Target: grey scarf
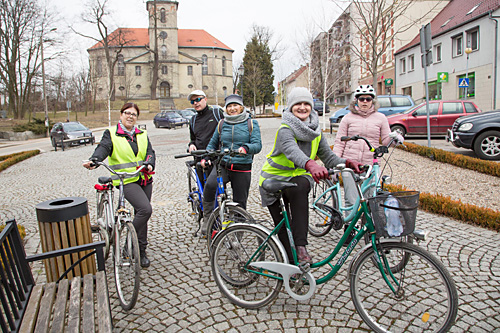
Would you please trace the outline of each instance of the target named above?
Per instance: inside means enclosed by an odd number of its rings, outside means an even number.
[[[292,130],[297,140],[301,141],[310,142],[320,135],[321,131],[319,124],[319,118],[316,112],[312,110],[308,119],[302,121],[294,115],[291,111],[287,111],[283,112],[282,119],[282,124],[288,125]]]
[[[133,127],[131,131],[128,131],[125,126],[120,122],[122,121],[119,121],[119,125],[124,132],[130,136],[133,137],[135,133],[136,128],[135,125]]]
[[[242,113],[235,115],[229,115],[225,110],[224,113],[224,121],[228,123],[229,124],[235,124],[243,122],[247,120],[249,116],[249,114],[246,109],[247,108],[244,108]]]

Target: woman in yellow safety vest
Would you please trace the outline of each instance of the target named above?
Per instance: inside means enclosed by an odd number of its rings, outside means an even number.
[[[99,144],[96,148],[90,160],[102,161],[108,157],[108,163],[115,171],[126,172],[134,172],[138,166],[147,165],[147,170],[139,175],[124,180],[124,194],[126,199],[134,208],[135,213],[133,224],[136,230],[138,238],[140,251],[140,262],[142,267],[149,267],[150,263],[146,253],[147,241],[147,223],[152,213],[151,201],[152,191],[152,176],[155,165],[155,153],[150,142],[146,131],[140,129],[135,126],[140,111],[137,105],[133,103],[125,103],[120,111],[120,119],[118,124],[105,130]],[[90,161],[82,165],[90,170],[95,168]],[[119,185],[119,180],[114,180],[114,185]]]
[[[359,172],[359,163],[341,158],[334,154],[322,134],[317,112],[313,110],[314,102],[311,94],[306,88],[296,87],[288,94],[288,108],[283,112],[281,125],[277,131],[273,149],[268,155],[262,170],[259,185],[267,178],[296,183],[296,187],[285,189],[282,193],[287,209],[291,214],[291,228],[299,262],[312,262],[312,258],[306,250],[309,218],[308,198],[309,192],[313,184],[313,180],[317,182],[328,177],[328,170],[315,162],[316,155],[329,169],[341,163],[345,163],[347,167]],[[273,193],[269,193],[259,186],[263,206],[267,206],[276,225],[281,221],[282,217],[278,198]],[[282,228],[278,235],[287,252],[289,258],[292,262],[292,254],[285,228]]]

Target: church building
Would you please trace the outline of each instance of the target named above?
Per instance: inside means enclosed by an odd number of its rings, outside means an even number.
[[[149,14],[149,28],[118,28],[108,36],[108,44],[115,64],[113,73],[114,89],[112,99],[134,100],[147,99],[160,99],[160,108],[175,108],[175,99],[186,99],[191,90],[202,89],[213,102],[221,103],[227,95],[231,94],[233,89],[232,66],[232,49],[204,30],[190,29],[178,29],[177,24],[177,13],[179,2],[171,0],[147,1],[146,8]],[[92,88],[98,100],[107,100],[108,80],[104,43],[101,41],[88,49]]]

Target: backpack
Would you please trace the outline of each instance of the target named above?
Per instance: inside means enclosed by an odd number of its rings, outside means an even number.
[[[253,123],[251,118],[250,117],[247,119],[247,123],[249,131],[250,136],[251,136],[253,129]],[[218,124],[217,129],[217,130],[220,135],[224,121],[224,119],[221,119]]]
[[[219,111],[218,110],[220,109],[216,109],[210,106],[209,105],[209,109],[212,109],[213,115],[217,122],[219,122],[221,119]],[[193,132],[194,132],[195,118],[196,120],[197,114],[192,117],[190,122],[190,126]]]

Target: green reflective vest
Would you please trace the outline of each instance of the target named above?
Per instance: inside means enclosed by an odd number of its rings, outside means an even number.
[[[263,181],[268,178],[276,179],[277,180],[288,181],[290,178],[301,175],[312,175],[302,168],[296,168],[293,162],[291,161],[282,153],[276,156],[271,156],[274,152],[278,134],[279,130],[283,127],[289,127],[288,125],[282,124],[278,130],[275,139],[272,151],[267,155],[267,159],[262,169],[259,181],[259,185],[261,186]],[[321,134],[311,142],[311,150],[310,159],[314,160],[316,156],[319,146],[321,139]]]
[[[138,152],[136,157],[132,148],[126,138],[122,136],[118,136],[116,133],[116,126],[109,129],[113,147],[113,152],[108,158],[109,165],[114,171],[121,172],[132,172],[136,170],[138,166],[142,165],[146,156],[148,144],[148,140],[146,131],[142,131],[142,133],[137,133],[136,135],[138,147]],[[127,176],[124,180],[124,184],[126,184],[138,181],[140,177],[144,177],[142,173],[139,175],[131,177]],[[116,175],[112,175],[113,183],[114,187],[120,184],[119,179]]]

